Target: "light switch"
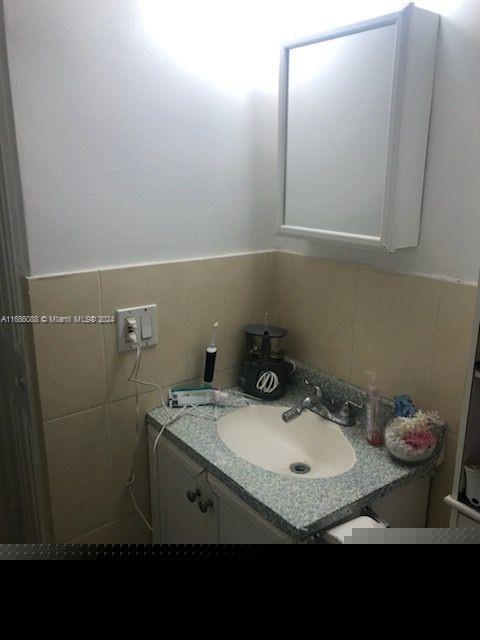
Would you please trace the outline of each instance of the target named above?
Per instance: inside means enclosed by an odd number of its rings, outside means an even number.
[[[147,340],[151,339],[153,334],[152,325],[152,318],[149,316],[143,316],[141,319],[141,334],[142,340]]]

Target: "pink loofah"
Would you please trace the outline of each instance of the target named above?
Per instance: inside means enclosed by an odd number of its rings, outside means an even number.
[[[427,430],[422,432],[418,431],[412,432],[408,432],[402,439],[409,445],[415,448],[426,448],[433,447],[436,443],[436,437],[432,432]]]

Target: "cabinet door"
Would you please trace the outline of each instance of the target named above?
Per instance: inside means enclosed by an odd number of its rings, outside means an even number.
[[[277,529],[260,516],[243,501],[236,496],[220,482],[208,473],[208,482],[212,492],[216,497],[216,503],[218,522],[218,539],[220,544],[289,544],[293,541],[284,533]]]
[[[157,469],[152,469],[152,473],[156,472],[160,487],[152,492],[152,499],[157,501],[159,508],[160,536],[154,536],[163,544],[199,544],[216,543],[218,539],[215,503],[209,494],[205,471],[185,456],[167,441],[163,439],[158,446],[154,463]],[[203,512],[199,507],[210,500],[213,502]],[[194,496],[188,492],[193,492]]]
[[[378,515],[389,523],[391,527],[400,528],[404,527],[413,528],[422,528],[426,526],[430,485],[431,477],[424,477],[399,488],[372,504],[372,508]]]

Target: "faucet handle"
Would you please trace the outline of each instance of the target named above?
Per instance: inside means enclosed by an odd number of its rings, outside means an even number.
[[[304,381],[304,385],[313,387],[315,391],[315,395],[322,397],[322,392],[320,388],[317,384],[311,382],[310,380],[306,379]]]
[[[358,405],[356,402],[348,401],[344,402],[340,410],[339,415],[343,417],[346,426],[354,426],[356,421],[352,410],[353,408],[358,409],[362,409],[364,405]]]
[[[360,405],[352,401],[346,401],[343,405],[344,408],[348,409],[352,407],[356,408],[357,409],[362,409],[364,405]]]

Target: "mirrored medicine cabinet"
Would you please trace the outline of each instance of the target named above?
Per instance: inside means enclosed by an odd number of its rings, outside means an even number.
[[[439,16],[410,4],[402,11],[284,45],[281,50],[279,109],[279,189],[280,213],[279,234],[391,251],[418,245],[428,133],[433,85]]]

